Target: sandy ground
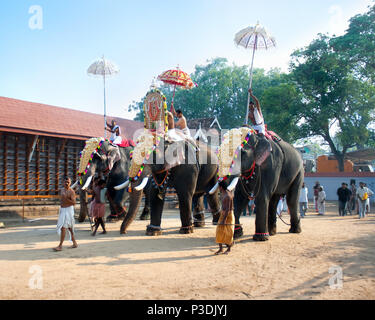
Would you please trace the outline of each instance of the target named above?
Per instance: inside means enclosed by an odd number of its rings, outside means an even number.
[[[371,214],[365,219],[359,220],[357,216],[338,217],[335,206],[330,204],[326,216],[318,216],[310,210],[307,217],[302,220],[303,233],[289,235],[287,226],[278,219],[278,233],[265,243],[251,241],[254,230],[254,217],[241,217],[245,235],[237,241],[230,254],[217,256],[213,254],[217,249],[215,242],[215,227],[208,218],[206,227],[197,229],[191,235],[182,235],[178,233],[180,222],[177,211],[166,212],[162,225],[164,232],[163,236],[153,237],[144,236],[148,221],[134,221],[128,234],[124,236],[119,235],[120,222],[107,224],[108,234],[91,237],[88,222],[75,225],[79,248],[70,250],[71,241],[65,241],[63,252],[54,252],[50,249],[58,244],[58,238],[55,232],[56,217],[16,226],[0,230],[0,299],[197,299],[227,299],[231,300],[264,299],[375,299],[375,215]],[[289,217],[284,212],[284,219]]]

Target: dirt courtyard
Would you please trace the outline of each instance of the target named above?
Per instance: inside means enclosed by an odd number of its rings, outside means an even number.
[[[33,222],[29,222],[0,230],[0,299],[128,299],[145,300],[149,299],[186,300],[191,299],[212,300],[221,299],[236,300],[259,299],[375,299],[375,214],[370,214],[367,218],[359,220],[357,216],[338,217],[336,204],[328,203],[326,216],[319,216],[310,209],[302,223],[302,234],[288,234],[289,227],[278,219],[278,233],[266,242],[252,242],[254,230],[254,216],[240,218],[244,228],[244,236],[236,242],[230,254],[216,256],[215,229],[207,213],[206,227],[195,229],[193,234],[183,235],[178,234],[180,223],[177,210],[165,212],[162,226],[164,233],[157,237],[145,236],[147,221],[134,221],[126,235],[119,235],[120,222],[107,224],[108,234],[91,237],[89,223],[76,224],[76,235],[79,247],[75,249],[68,249],[72,242],[66,241],[62,252],[53,252],[52,248],[58,245],[58,237],[55,231],[57,216]],[[289,223],[289,216],[284,212],[283,219]]]

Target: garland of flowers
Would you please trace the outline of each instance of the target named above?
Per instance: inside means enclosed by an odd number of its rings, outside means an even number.
[[[234,157],[229,168],[229,173],[226,175],[221,177],[220,174],[220,166],[217,171],[218,181],[224,181],[228,179],[232,174],[234,165],[240,151],[246,145],[247,145],[251,135],[254,134],[254,130],[246,128],[246,130],[248,131],[240,146],[237,147],[234,153]],[[230,137],[230,136],[233,131],[231,129],[231,131],[227,133],[222,144],[225,142],[226,138]],[[218,148],[218,149],[216,153],[218,154],[220,149],[222,145]],[[245,129],[245,128],[241,128],[241,129]]]
[[[92,163],[95,152],[98,152],[105,141],[109,141],[108,139],[98,138],[91,138],[85,142],[85,146],[84,148],[80,153],[80,161],[79,168],[77,171],[77,175],[78,175],[80,179],[80,183],[82,183],[82,177],[87,174],[88,170]]]
[[[160,136],[156,136],[156,140],[155,143],[150,150],[147,151],[145,156],[144,160],[141,165],[136,176],[132,177],[129,177],[129,181],[132,182],[134,182],[138,180],[142,173],[144,169],[146,162],[149,160],[150,156],[155,150],[159,144],[161,140],[161,138]]]

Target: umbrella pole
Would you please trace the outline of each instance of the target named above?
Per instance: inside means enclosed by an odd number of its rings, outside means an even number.
[[[174,88],[173,95],[171,105],[171,112],[173,107],[174,110],[174,101],[176,86],[176,85],[175,83]]]
[[[254,59],[256,48],[257,40],[257,36],[256,36],[254,44],[252,59],[250,70],[249,91],[251,88],[252,90],[252,85],[253,71],[253,67]],[[248,124],[249,106],[250,100],[250,93],[248,92],[247,108],[246,115],[246,120],[245,122],[247,126]]]
[[[104,137],[106,140],[106,130],[107,126],[106,117],[106,98],[105,81],[105,73],[103,76],[104,93]]]

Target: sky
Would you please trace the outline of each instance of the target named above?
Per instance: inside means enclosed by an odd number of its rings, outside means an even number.
[[[321,33],[340,35],[347,29],[349,19],[357,14],[366,12],[368,5],[374,4],[373,0],[229,0],[193,0],[187,1],[165,0],[79,0],[1,0],[0,8],[0,96],[47,104],[95,113],[103,114],[103,79],[88,76],[86,71],[90,64],[104,55],[119,67],[120,73],[108,79],[106,87],[107,99],[107,115],[130,119],[136,115],[128,111],[128,106],[134,101],[139,101],[148,91],[153,79],[166,70],[173,69],[178,65],[184,72],[193,73],[196,65],[204,65],[208,60],[218,57],[227,58],[229,62],[241,66],[250,64],[251,51],[235,45],[233,40],[236,33],[246,27],[255,25],[259,21],[277,41],[277,47],[264,51],[256,51],[254,67],[268,70],[276,67],[287,73],[291,53],[295,50],[306,46]]]

